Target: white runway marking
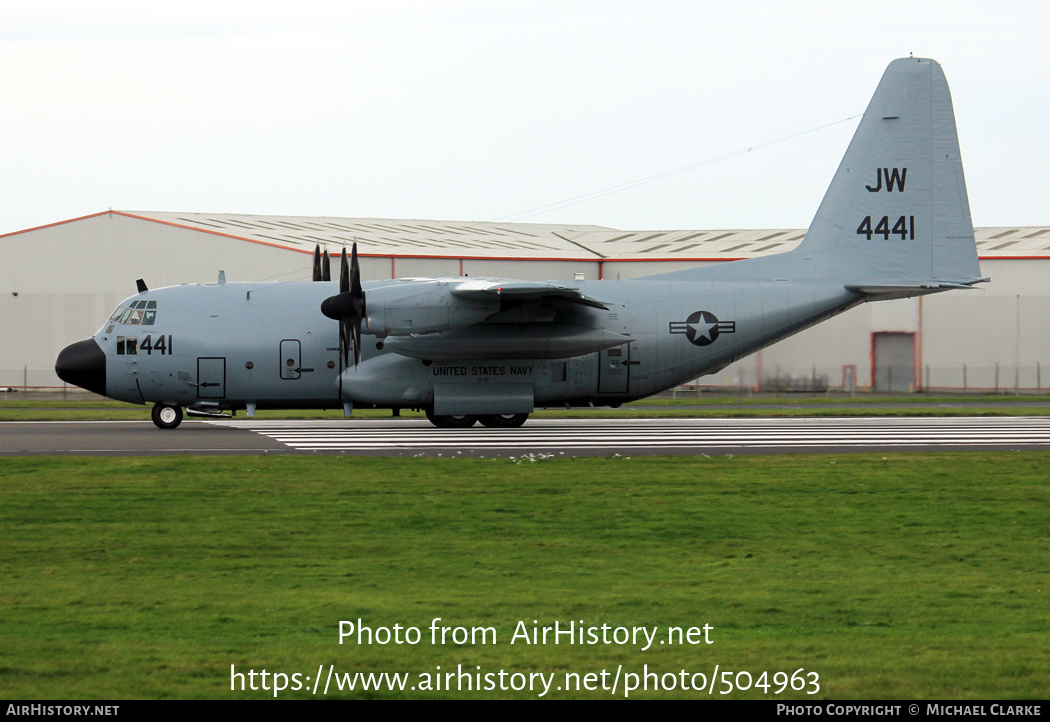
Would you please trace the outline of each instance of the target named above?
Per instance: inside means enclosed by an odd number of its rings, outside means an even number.
[[[701,453],[705,447],[805,448],[842,447],[945,447],[972,446],[1020,448],[1050,444],[1050,417],[927,417],[921,418],[851,418],[564,420],[531,419],[520,429],[490,429],[482,427],[454,430],[436,428],[424,421],[216,421],[212,423],[255,431],[297,450],[333,451],[448,450],[453,451],[494,449],[527,452],[574,449],[642,452],[648,450],[692,448]]]

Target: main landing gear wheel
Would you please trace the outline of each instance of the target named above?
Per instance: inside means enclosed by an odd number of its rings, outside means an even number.
[[[466,415],[436,415],[430,410],[426,410],[426,415],[429,421],[435,426],[441,428],[468,428],[473,426],[478,420],[478,416]]]
[[[478,417],[481,424],[490,428],[516,428],[522,426],[528,418],[529,414],[499,414],[497,415],[485,415]]]
[[[152,421],[158,428],[165,429],[173,429],[179,426],[183,418],[183,412],[181,407],[157,403],[153,406],[152,413]]]

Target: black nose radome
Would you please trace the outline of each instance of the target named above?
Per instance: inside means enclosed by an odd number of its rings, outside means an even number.
[[[56,361],[55,370],[60,379],[66,382],[104,396],[106,392],[106,356],[94,339],[88,339],[69,345],[61,351]]]

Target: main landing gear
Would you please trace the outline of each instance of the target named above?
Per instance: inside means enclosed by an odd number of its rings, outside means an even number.
[[[476,422],[480,421],[482,425],[491,428],[514,428],[522,426],[528,418],[528,414],[504,414],[475,416],[471,415],[435,415],[432,410],[426,410],[426,416],[433,425],[440,428],[468,428],[473,426]]]
[[[479,417],[480,422],[484,426],[492,428],[516,428],[522,426],[528,418],[528,414],[501,414],[497,415],[484,415]]]
[[[164,429],[173,429],[179,426],[183,418],[183,412],[181,407],[158,403],[153,406],[151,415],[153,423],[159,428]]]

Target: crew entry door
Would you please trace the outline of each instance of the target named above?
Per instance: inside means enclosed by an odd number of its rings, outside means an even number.
[[[205,399],[221,399],[225,397],[225,357],[198,357],[197,362],[197,378],[198,398]]]

